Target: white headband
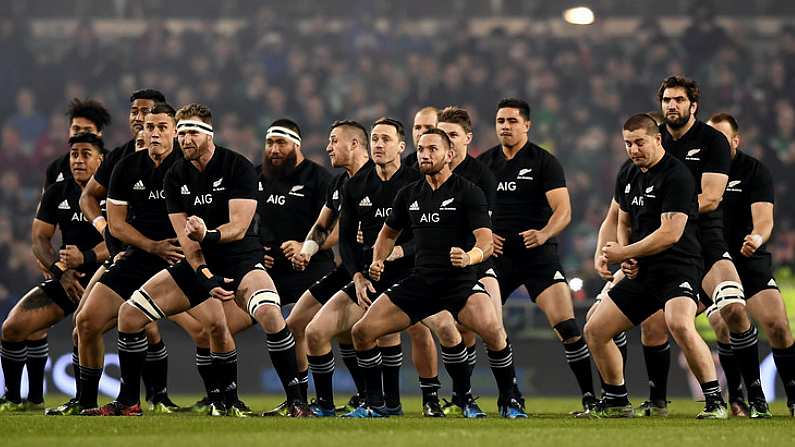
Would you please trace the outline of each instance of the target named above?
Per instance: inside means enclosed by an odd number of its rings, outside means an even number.
[[[296,144],[301,146],[301,138],[298,133],[288,128],[280,126],[271,126],[266,132],[266,139],[275,136],[280,136],[286,138]]]
[[[177,131],[188,130],[194,130],[208,135],[212,137],[214,135],[212,126],[209,124],[202,121],[196,120],[180,120],[177,124]]]

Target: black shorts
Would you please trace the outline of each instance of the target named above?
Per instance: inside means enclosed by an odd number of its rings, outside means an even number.
[[[404,263],[402,266],[392,266],[388,262],[379,281],[371,281],[375,292],[368,291],[368,297],[373,301],[376,299],[390,287],[397,285],[397,283],[411,274],[411,267]],[[354,303],[358,303],[355,286],[355,282],[351,281],[341,289]],[[370,275],[364,275],[369,278]]]
[[[332,271],[313,284],[308,290],[316,300],[322,305],[329,301],[333,295],[347,285],[352,279],[346,268],[341,265]]]
[[[129,299],[134,291],[141,287],[146,281],[162,270],[166,269],[169,265],[166,261],[159,257],[137,249],[128,249],[124,256],[109,266],[104,274],[97,280],[112,290],[124,300]]]
[[[772,289],[779,290],[773,275],[771,257],[770,253],[764,253],[760,254],[755,254],[750,257],[746,257],[739,254],[735,254],[734,261],[742,283],[746,300],[752,297],[763,290]]]
[[[77,308],[77,303],[76,303],[70,299],[59,280],[52,279],[40,282],[39,286],[48,298],[51,300],[63,310],[65,316],[72,314]],[[90,281],[92,275],[84,271],[85,275],[78,280],[81,285],[85,288]]]
[[[266,271],[262,263],[262,255],[258,252],[228,258],[222,263],[208,264],[210,271],[215,275],[230,279],[232,282],[224,284],[223,289],[231,291],[237,291],[243,278],[250,272],[255,269]],[[196,272],[185,259],[167,269],[169,273],[190,302],[191,307],[195,307],[210,298],[200,283]]]
[[[275,284],[280,297],[282,305],[296,303],[301,295],[322,278],[334,270],[335,266],[333,261],[324,259],[320,262],[310,263],[304,271],[296,271],[289,267],[267,270]]]
[[[412,273],[398,283],[388,288],[384,293],[393,303],[409,316],[412,324],[445,310],[449,311],[454,318],[458,319],[458,315],[472,295],[476,293],[483,293],[488,295],[484,286],[480,281],[457,278],[429,278],[425,276]]]
[[[701,279],[701,273],[696,267],[685,268],[677,266],[666,268],[658,268],[653,272],[641,273],[634,279],[625,278],[618,282],[607,294],[622,312],[635,326],[639,325],[650,316],[662,309],[669,300],[679,297],[689,297],[697,303],[699,286]]]
[[[489,257],[489,258],[475,266],[475,269],[477,273],[477,278],[481,279],[485,277],[491,277],[495,279],[498,279],[493,257]]]
[[[699,228],[699,232],[700,242],[702,246],[702,256],[704,260],[704,272],[709,272],[713,265],[720,260],[725,260],[734,261],[733,257],[730,255],[728,246],[725,240],[722,228],[708,227],[710,228]]]
[[[541,261],[537,260],[530,264],[525,263],[515,259],[504,257],[495,258],[494,263],[500,288],[501,297],[503,305],[512,293],[521,285],[525,286],[530,298],[534,302],[541,293],[551,286],[558,283],[567,283],[564,271],[557,256]]]

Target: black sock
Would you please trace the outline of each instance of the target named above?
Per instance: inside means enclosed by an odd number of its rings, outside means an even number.
[[[612,407],[619,406],[624,406],[629,404],[628,395],[627,389],[625,384],[617,385],[604,384],[604,389],[605,393],[604,398],[605,404]]]
[[[237,349],[233,349],[232,351],[221,353],[212,352],[211,354],[216,375],[215,378],[224,403],[228,406],[230,406],[238,402],[237,383]]]
[[[212,381],[214,377],[213,372],[212,356],[209,348],[202,348],[197,346],[196,348],[195,361],[196,367],[199,374],[204,385],[206,395],[209,399],[211,393],[217,388]]]
[[[743,333],[730,333],[730,339],[733,352],[739,369],[744,381],[749,401],[765,400],[761,385],[759,366],[758,338],[758,333],[756,327],[752,324],[750,329]]]
[[[301,393],[302,401],[307,402],[308,400],[309,375],[309,370],[308,369],[297,372],[297,376],[299,383],[299,389]]]
[[[563,345],[567,362],[570,368],[574,374],[582,394],[584,395],[587,393],[594,394],[590,357],[590,353],[583,337],[580,337],[577,341]]]
[[[784,385],[785,391],[787,396],[788,406],[795,402],[795,343],[787,348],[782,349],[772,348],[773,358],[780,376]]]
[[[334,408],[333,393],[333,377],[335,366],[335,360],[332,350],[327,353],[319,356],[308,355],[307,357],[314,381],[317,400],[318,403],[325,408]]]
[[[43,403],[44,374],[49,351],[47,338],[33,341],[27,341],[27,357],[26,364],[29,387],[27,401],[34,403]]]
[[[363,397],[365,394],[365,379],[363,374],[359,367],[358,362],[357,355],[353,345],[339,343],[340,354],[342,359],[351,376],[357,390],[357,394]]]
[[[81,392],[79,397],[79,401],[82,406],[86,408],[93,408],[98,406],[98,388],[103,369],[101,368],[80,367]]]
[[[394,345],[396,346],[381,347],[382,361],[382,370],[384,393],[385,402],[387,407],[392,408],[396,408],[401,405],[400,394],[400,370],[403,358],[402,349],[402,345]]]
[[[441,387],[441,384],[437,376],[433,376],[435,377],[427,378],[419,377],[420,389],[422,393],[422,399],[423,405],[431,401],[438,401],[438,392]]]
[[[133,405],[140,402],[140,386],[141,376],[146,357],[147,345],[148,345],[144,330],[137,333],[118,333],[118,348],[119,362],[121,373],[121,387],[117,400],[125,405]]]
[[[168,358],[168,351],[162,339],[158,343],[148,345],[143,372],[143,379],[147,392],[147,400],[153,400],[158,394],[167,394]]]
[[[613,337],[613,341],[619,349],[622,356],[622,361],[623,369],[626,370],[627,354],[627,349],[628,339],[625,331],[623,331]]]
[[[457,345],[452,347],[446,347],[442,346],[441,351],[443,363],[445,368],[452,380],[453,392],[453,400],[457,402],[462,399],[471,392],[470,370],[468,354],[468,349],[462,342]]]
[[[25,341],[18,342],[2,341],[0,344],[0,359],[2,362],[2,367],[5,383],[5,395],[6,399],[17,404],[21,402],[20,390],[21,378],[27,357],[27,346]]]
[[[643,351],[649,382],[650,391],[649,398],[650,402],[661,401],[667,401],[667,383],[670,367],[670,344],[667,340],[664,344],[656,346],[643,346]]]
[[[488,350],[488,357],[490,366],[498,387],[499,392],[498,403],[499,407],[508,401],[514,395],[514,387],[516,380],[511,345],[509,344],[503,350],[497,351]]]
[[[726,384],[730,403],[737,400],[745,400],[742,385],[742,379],[731,344],[727,344],[718,342],[718,351],[720,363],[726,378]]]
[[[724,402],[721,392],[721,389],[718,380],[712,380],[714,381],[706,382],[701,384],[702,393],[703,393],[707,404],[723,404]]]
[[[477,362],[477,348],[475,343],[471,346],[466,346],[467,359],[468,369],[468,375],[471,377],[476,366]]]
[[[79,371],[80,368],[79,363],[79,355],[77,346],[73,346],[72,361],[72,366],[73,370],[72,372],[75,384],[75,397],[79,399],[81,392],[81,383]]]
[[[297,363],[295,351],[295,341],[292,334],[286,325],[282,330],[274,334],[266,334],[266,343],[272,363],[278,374],[286,394],[287,401],[303,401],[300,384],[298,378]]]
[[[372,408],[380,408],[385,405],[382,380],[382,357],[380,349],[377,346],[373,348],[365,351],[357,351],[357,357],[361,371],[365,379],[366,399],[366,404]]]

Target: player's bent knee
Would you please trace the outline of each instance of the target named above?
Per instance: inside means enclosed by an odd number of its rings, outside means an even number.
[[[764,322],[763,325],[767,336],[772,345],[779,346],[784,346],[787,342],[791,335],[790,329],[787,321],[783,318],[778,318],[771,321]]]
[[[713,292],[713,301],[715,306],[723,313],[724,309],[735,304],[744,307],[745,305],[743,286],[739,283],[735,281],[723,281],[718,284]]]
[[[360,346],[366,344],[374,343],[376,338],[371,335],[367,322],[365,320],[361,320],[354,325],[351,330],[351,336],[353,340],[355,346]]]
[[[313,320],[306,328],[305,333],[305,338],[309,347],[311,349],[329,342],[331,337],[326,336],[326,335],[322,329],[321,325],[317,323]]]
[[[576,320],[572,318],[562,321],[554,326],[553,328],[557,334],[563,342],[570,341],[574,341],[579,338],[582,334]]]
[[[28,334],[24,328],[25,324],[20,324],[20,322],[13,318],[7,320],[3,322],[2,327],[2,340],[12,342],[17,342],[24,341]]]
[[[280,312],[281,304],[280,298],[278,294],[275,290],[261,289],[252,293],[247,302],[246,308],[252,317],[257,318],[257,315],[261,310],[271,306],[275,307],[276,310]]]

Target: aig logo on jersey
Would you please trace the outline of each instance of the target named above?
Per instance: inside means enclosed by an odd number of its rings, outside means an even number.
[[[161,200],[165,198],[164,194],[164,190],[153,190],[155,191],[150,191],[149,194],[148,199],[151,200]]]
[[[285,205],[286,201],[286,196],[270,194],[266,200],[266,204],[267,203],[278,205]]]
[[[391,214],[392,208],[390,207],[386,208],[376,208],[375,217],[384,218],[388,217]]]
[[[498,193],[500,191],[516,191],[517,187],[517,183],[513,181],[500,181],[502,182],[498,182],[497,189]]]
[[[440,222],[440,214],[438,213],[421,213],[420,218],[420,223],[436,223]]]

